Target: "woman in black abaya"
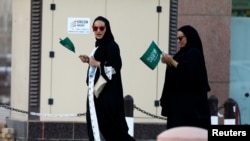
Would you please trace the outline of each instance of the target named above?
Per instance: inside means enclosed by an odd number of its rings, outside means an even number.
[[[135,141],[128,133],[128,128],[125,117],[124,108],[123,90],[121,76],[122,61],[121,59],[119,46],[115,41],[111,31],[110,22],[105,18],[99,15],[93,22],[92,28],[95,35],[96,40],[95,45],[96,50],[93,57],[89,57],[86,55],[80,55],[80,59],[85,63],[89,63],[89,65],[97,67],[97,69],[94,82],[96,83],[98,79],[100,74],[102,75],[107,82],[105,86],[101,92],[98,98],[94,96],[94,101],[96,110],[97,118],[100,132],[103,137],[105,141]],[[89,107],[89,101],[87,101],[87,124],[89,135],[89,140],[94,141],[92,128],[91,123]],[[108,68],[112,70],[110,75],[107,75],[106,70]],[[88,83],[88,78],[87,79],[87,85]]]
[[[180,50],[172,57],[167,54],[163,54],[161,59],[162,63],[168,64],[167,65],[165,76],[165,81],[162,94],[160,101],[162,109],[162,115],[167,117],[167,129],[180,126],[193,126],[208,129],[210,125],[210,114],[207,95],[210,90],[210,87],[208,82],[207,73],[203,51],[202,43],[198,33],[195,28],[189,25],[186,25],[178,29],[177,36],[178,34],[177,40],[180,46]]]

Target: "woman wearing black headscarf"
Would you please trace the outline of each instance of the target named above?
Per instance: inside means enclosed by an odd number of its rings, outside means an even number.
[[[162,63],[166,63],[167,65],[165,76],[165,81],[162,94],[160,101],[162,109],[162,115],[167,117],[167,129],[180,126],[193,126],[208,129],[210,125],[210,114],[208,102],[208,98],[207,93],[211,90],[208,82],[207,73],[203,51],[202,43],[198,33],[193,27],[189,25],[185,25],[178,29],[177,36],[178,34],[177,41],[180,46],[180,50],[172,57],[167,54],[163,54],[161,59]]]
[[[119,46],[115,41],[112,33],[109,21],[105,18],[99,15],[93,22],[92,28],[96,38],[95,47],[96,49],[92,57],[88,57],[87,55],[80,55],[80,59],[85,63],[89,63],[89,66],[95,66],[97,69],[95,74],[95,78],[94,83],[96,83],[99,78],[100,74],[107,82],[103,89],[98,97],[94,96],[94,100],[98,124],[101,136],[107,141],[135,141],[128,133],[128,127],[126,122],[124,110],[123,91],[121,76],[122,61],[121,59]],[[89,103],[89,99],[87,102],[87,124],[89,136],[89,141],[94,141],[92,126],[92,120],[90,114]],[[87,83],[89,86],[89,77],[87,77]],[[107,69],[112,70],[107,73]]]

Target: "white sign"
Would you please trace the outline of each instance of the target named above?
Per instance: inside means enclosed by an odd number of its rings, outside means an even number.
[[[90,19],[88,18],[79,18],[69,17],[68,20],[68,27],[67,29],[69,34],[90,34]]]

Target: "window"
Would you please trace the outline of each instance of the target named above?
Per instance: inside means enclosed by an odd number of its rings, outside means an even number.
[[[237,17],[250,17],[250,1],[248,0],[232,0],[232,16]]]

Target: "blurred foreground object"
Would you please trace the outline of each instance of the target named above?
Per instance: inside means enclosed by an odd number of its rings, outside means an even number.
[[[208,131],[204,129],[196,127],[192,127],[185,126],[181,127],[177,127],[166,130],[161,133],[157,136],[157,141],[207,141],[208,139]]]

